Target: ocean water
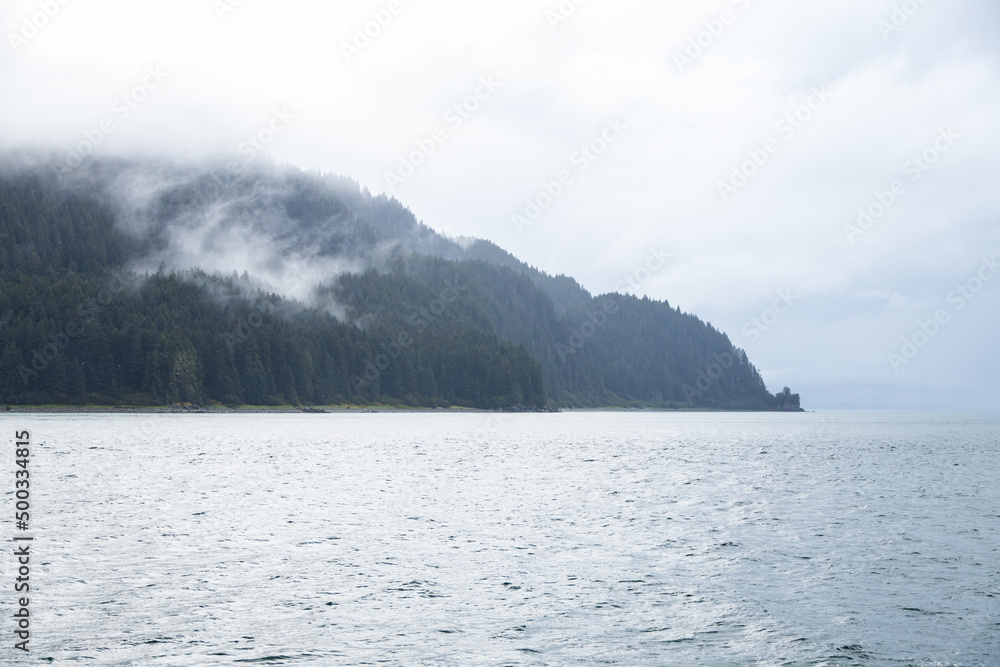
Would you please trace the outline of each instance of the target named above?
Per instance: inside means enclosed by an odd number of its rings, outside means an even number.
[[[1000,665],[1000,418],[995,416],[884,414],[732,414],[571,412],[556,414],[25,415],[0,414],[11,460],[14,430],[30,429],[32,498],[31,654],[13,650],[14,558],[0,558],[1,664],[123,665]],[[2,483],[5,517],[13,512],[13,474]]]

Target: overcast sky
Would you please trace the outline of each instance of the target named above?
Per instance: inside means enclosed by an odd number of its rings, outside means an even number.
[[[829,3],[750,0],[508,0],[502,3],[438,0],[327,2],[299,0],[56,0],[27,2],[1,0],[0,149],[42,145],[66,155],[89,141],[99,154],[139,151],[194,157],[264,152],[277,161],[351,176],[372,191],[395,195],[427,224],[446,235],[486,237],[546,272],[571,274],[593,293],[611,291],[629,274],[633,292],[664,299],[711,322],[747,351],[773,391],[786,384],[802,394],[805,407],[1000,409],[1000,270],[991,264],[1000,252],[1000,66],[1000,3],[988,0],[840,0]],[[671,254],[666,266],[648,276],[642,269],[652,249]]]

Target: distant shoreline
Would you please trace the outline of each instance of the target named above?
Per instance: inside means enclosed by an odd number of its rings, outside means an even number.
[[[801,409],[794,411],[698,408],[622,407],[614,406],[578,408],[555,408],[538,410],[520,409],[485,409],[456,406],[445,408],[375,405],[342,405],[309,407],[289,406],[147,406],[57,405],[12,405],[0,407],[0,413],[39,414],[317,414],[362,413],[469,413],[538,414],[568,412],[655,412],[690,413],[803,413],[808,411]]]

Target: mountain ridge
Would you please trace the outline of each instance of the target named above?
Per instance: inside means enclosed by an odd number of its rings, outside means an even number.
[[[6,164],[0,174],[0,300],[0,307],[19,313],[0,327],[1,400],[15,403],[56,398],[132,399],[149,404],[171,401],[327,404],[355,402],[482,407],[638,407],[799,410],[797,394],[770,394],[749,359],[722,332],[666,303],[624,294],[592,295],[569,276],[550,276],[485,239],[448,239],[421,222],[399,200],[372,194],[349,178],[305,172],[296,168],[249,166],[237,175],[214,166],[109,159],[92,160],[65,176],[46,166]],[[64,322],[73,319],[68,299],[100,296],[112,270],[121,273],[130,287],[117,292],[79,331],[95,328],[116,347],[104,349],[82,333],[67,337]],[[28,293],[52,306],[20,311]],[[52,337],[72,339],[63,347],[47,341]],[[255,326],[240,325],[254,314]]]

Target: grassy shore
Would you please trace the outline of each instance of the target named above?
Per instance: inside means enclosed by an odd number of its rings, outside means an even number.
[[[56,404],[27,406],[23,405],[4,406],[0,405],[0,412],[17,413],[144,413],[185,414],[208,413],[218,414],[235,413],[279,413],[356,412],[486,412],[488,411],[456,406],[445,408],[422,407],[399,405],[356,405],[304,406],[282,405],[278,406],[230,405],[220,405],[198,406],[185,404],[160,406],[104,405],[64,405]]]
[[[163,414],[227,414],[360,413],[480,413],[503,412],[511,413],[522,412],[660,412],[777,412],[754,410],[733,410],[706,408],[684,408],[605,406],[600,407],[554,408],[543,410],[491,410],[457,406],[443,407],[431,407],[379,404],[365,405],[352,404],[321,406],[263,406],[245,405],[241,406],[223,405],[198,406],[187,404],[159,406],[101,405],[63,405],[57,404],[28,406],[20,405],[5,406],[0,403],[0,413],[81,413],[114,414],[140,413]]]

